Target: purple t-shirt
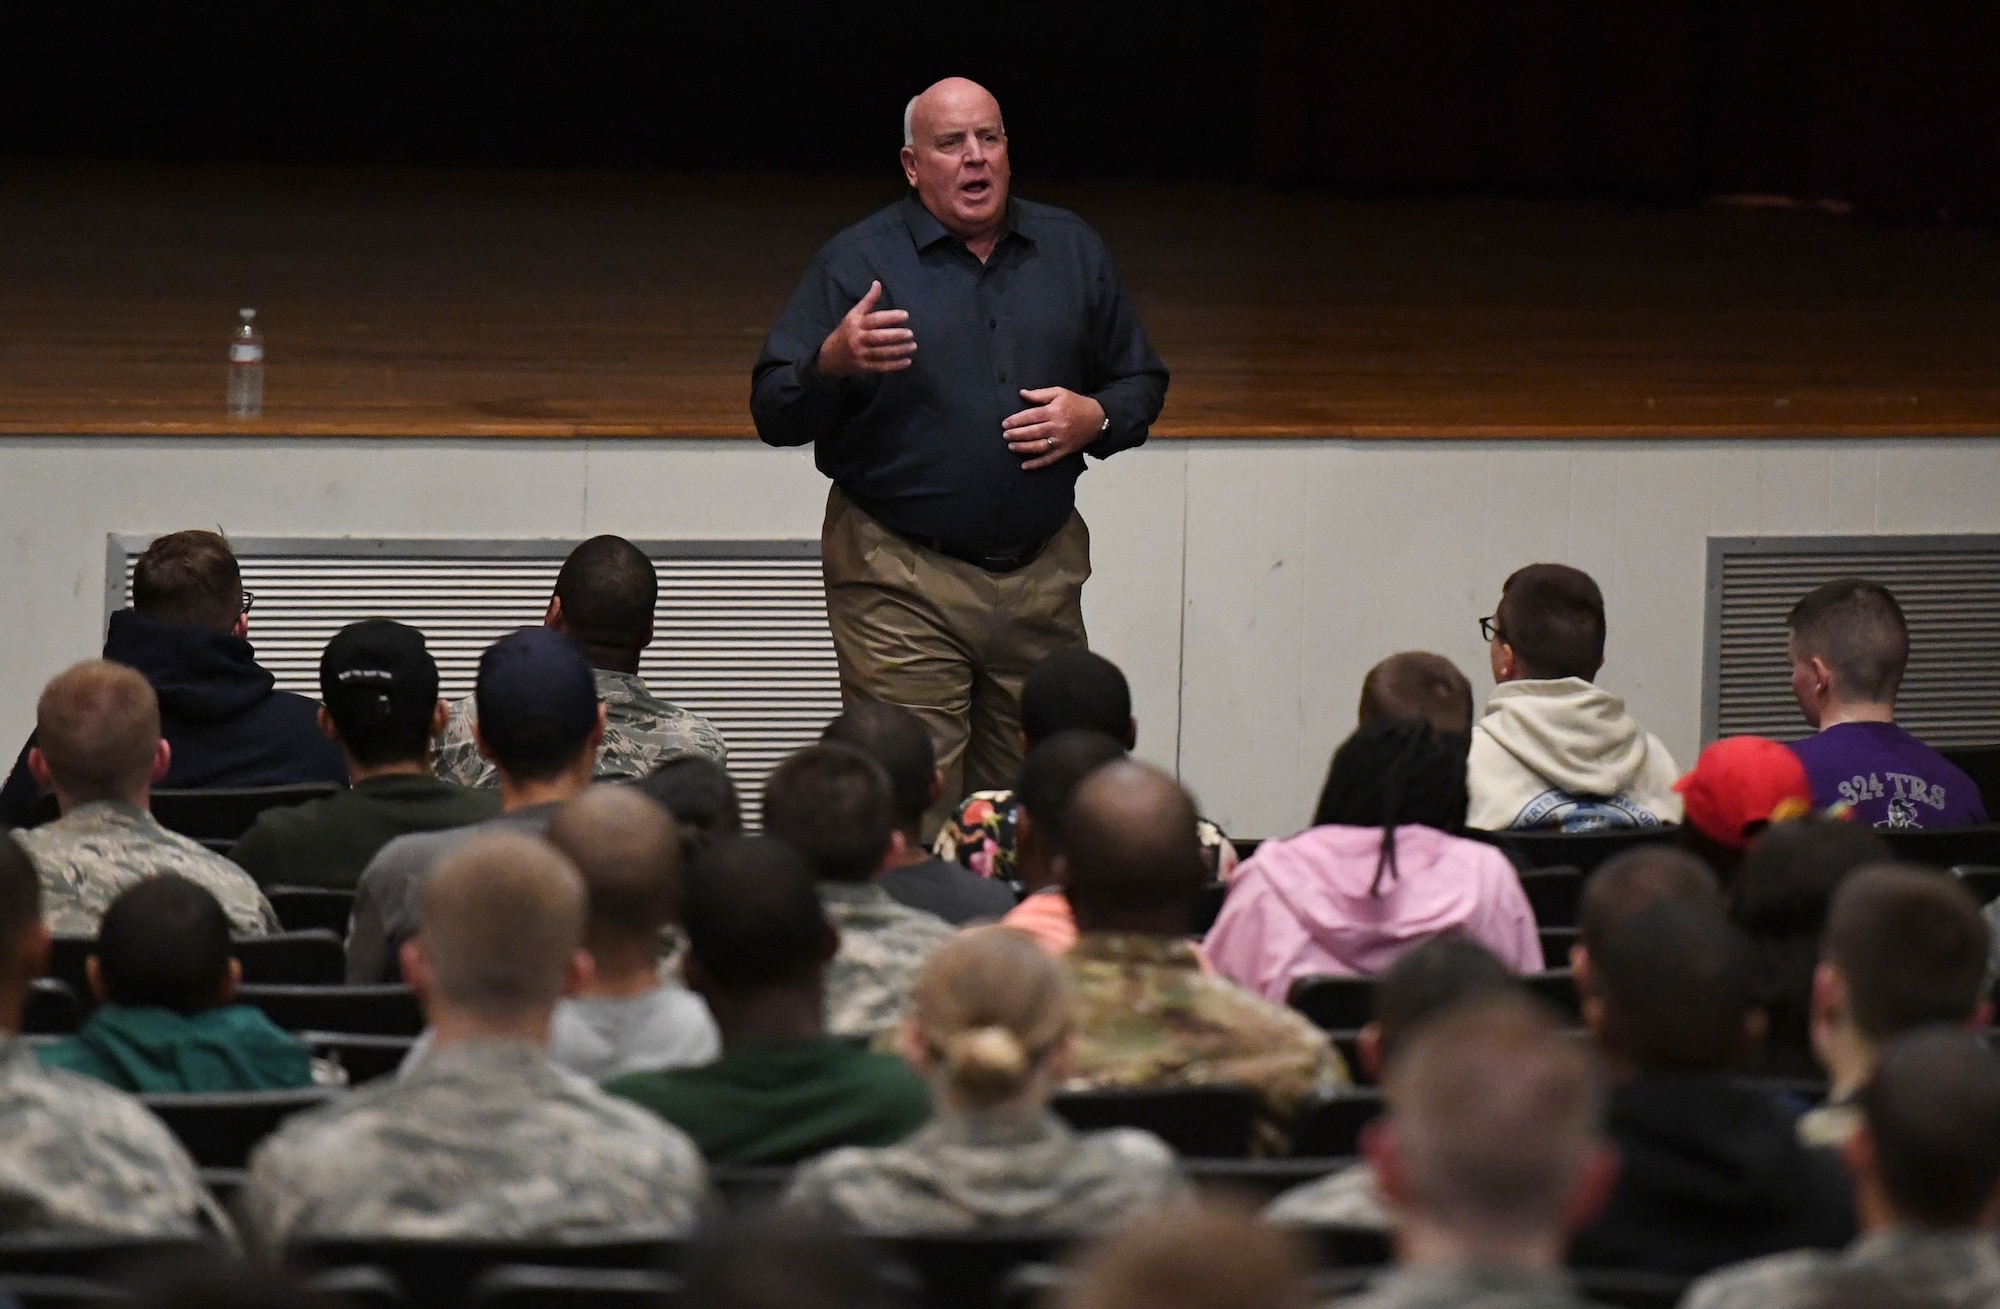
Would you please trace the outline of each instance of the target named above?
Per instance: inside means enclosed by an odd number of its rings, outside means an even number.
[[[1939,828],[1986,822],[1986,815],[1976,784],[1939,753],[1893,723],[1861,722],[1836,725],[1791,745],[1803,763],[1810,782],[1815,808],[1851,805],[1856,821],[1881,828]]]

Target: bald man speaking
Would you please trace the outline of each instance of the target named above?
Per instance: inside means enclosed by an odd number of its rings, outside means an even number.
[[[1102,458],[1143,442],[1163,403],[1169,373],[1152,349],[1100,237],[1073,213],[1011,197],[1007,138],[998,101],[975,82],[947,78],[909,102],[900,159],[911,193],[833,239],[819,252],[766,341],[753,373],[752,409],[761,439],[774,446],[815,445],[817,467],[833,481],[823,528],[823,569],[844,699],[904,704],[926,721],[946,780],[931,824],[969,789],[1009,786],[1020,757],[1018,695],[1027,671],[1048,652],[1086,644],[1080,593],[1089,572],[1088,532],[1073,504],[1086,453]]]

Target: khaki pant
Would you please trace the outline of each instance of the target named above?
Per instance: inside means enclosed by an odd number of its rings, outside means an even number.
[[[926,722],[946,781],[940,802],[926,818],[927,840],[968,791],[1012,786],[1021,758],[1018,698],[1028,670],[1049,653],[1088,644],[1079,600],[1090,571],[1088,529],[1075,512],[1032,564],[999,575],[910,543],[853,506],[836,486],[830,492],[822,536],[825,589],[844,703],[869,700],[906,706]]]

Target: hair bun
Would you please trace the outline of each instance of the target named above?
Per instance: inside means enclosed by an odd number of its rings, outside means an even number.
[[[948,1040],[944,1051],[946,1067],[952,1080],[971,1089],[990,1091],[1008,1090],[1022,1083],[1031,1070],[1030,1060],[1018,1037],[1004,1026],[984,1026],[959,1032]]]

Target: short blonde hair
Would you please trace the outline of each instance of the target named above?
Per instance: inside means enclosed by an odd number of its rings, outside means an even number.
[[[497,831],[474,837],[445,857],[424,888],[419,943],[440,997],[450,1005],[487,1017],[512,1018],[551,1008],[562,994],[569,964],[582,940],[586,914],[586,894],[582,879],[568,859],[541,840],[521,832]]]
[[[49,682],[38,700],[36,741],[59,788],[81,801],[126,798],[148,785],[160,738],[160,715],[156,693],[139,673],[128,667],[100,659],[75,665]]]
[[[936,949],[925,964],[915,986],[911,1014],[920,1040],[940,1069],[947,1085],[973,1107],[1002,1103],[1020,1093],[1073,1027],[1074,1003],[1065,974],[1053,958],[1027,935],[1011,928],[991,926],[960,933]]]

